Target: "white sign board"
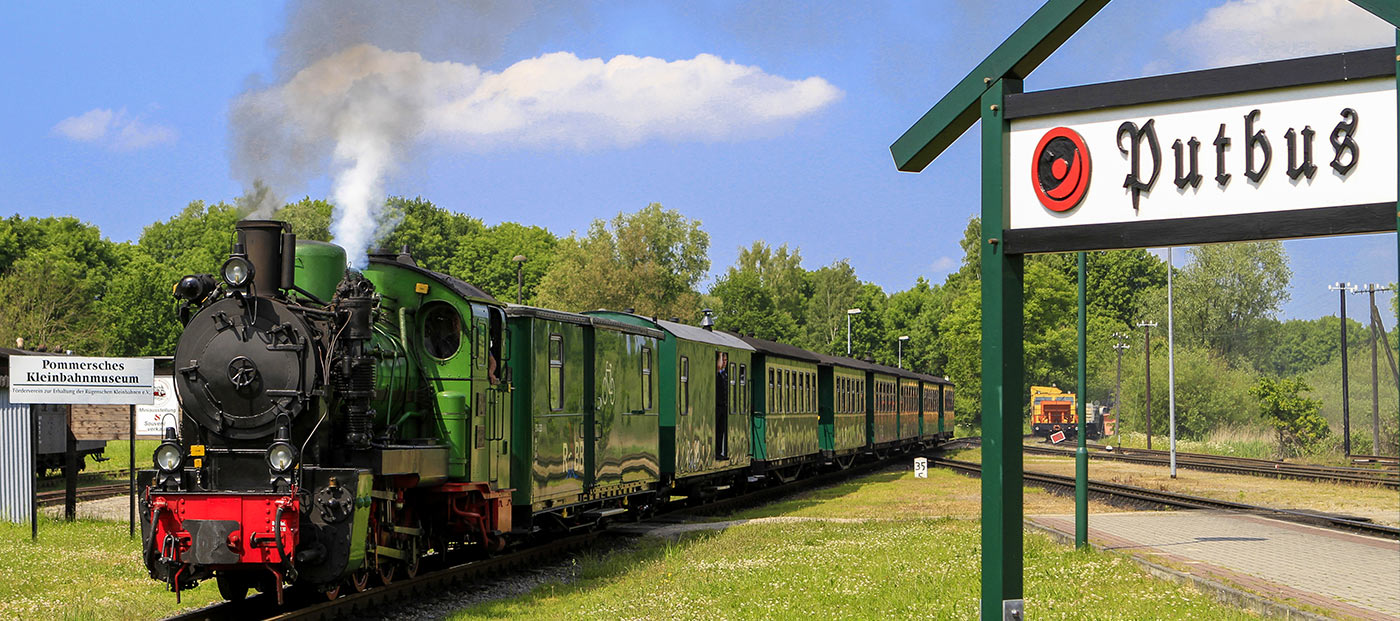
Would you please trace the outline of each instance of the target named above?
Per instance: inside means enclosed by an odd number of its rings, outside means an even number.
[[[138,405],[136,409],[137,436],[163,437],[165,428],[173,428],[179,434],[179,405],[175,393],[173,377],[164,375],[154,377],[153,403],[149,405]]]
[[[1011,121],[1009,158],[1010,204],[1009,230],[1133,223],[1228,215],[1256,214],[1317,208],[1394,203],[1397,192],[1396,82],[1394,77],[1356,80],[1022,118]]]
[[[916,478],[927,478],[928,466],[927,459],[923,457],[919,457],[914,459],[914,472]]]
[[[12,403],[49,404],[95,404],[148,405],[153,403],[154,360],[147,358],[103,358],[64,356],[11,356],[10,360],[10,375],[9,398]]]

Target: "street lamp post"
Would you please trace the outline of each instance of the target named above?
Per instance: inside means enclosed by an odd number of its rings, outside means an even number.
[[[859,314],[863,311],[857,307],[846,311],[847,315],[847,344],[846,353],[848,357],[851,355],[851,317],[855,315]]]
[[[523,264],[526,260],[525,255],[515,255],[512,260],[517,263],[517,304],[522,304],[523,278]]]
[[[911,338],[907,335],[903,335],[898,338],[897,357],[898,363],[897,361],[898,368],[902,369],[902,344],[907,341]]]

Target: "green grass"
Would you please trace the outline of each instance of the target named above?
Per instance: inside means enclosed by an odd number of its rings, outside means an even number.
[[[0,523],[0,557],[6,560],[0,567],[0,619],[61,619],[65,620],[158,619],[180,610],[205,605],[218,598],[218,592],[211,583],[183,593],[183,604],[177,607],[174,594],[166,591],[164,585],[149,578],[140,558],[140,538],[128,539],[128,525],[118,522],[80,521],[69,523],[41,518],[38,542],[30,541],[30,525]]]
[[[1276,436],[1272,430],[1262,428],[1242,427],[1221,427],[1212,431],[1202,440],[1177,439],[1177,451],[1184,452],[1261,459],[1278,459],[1278,446]],[[1146,434],[1138,432],[1126,432],[1121,435],[1121,440],[1116,436],[1111,436],[1095,441],[1099,443],[1119,445],[1129,448],[1146,448]],[[1167,450],[1170,446],[1169,436],[1165,434],[1156,434],[1153,438],[1153,449]]]
[[[571,584],[551,583],[518,598],[481,604],[457,612],[451,619],[800,619],[818,615],[823,619],[976,619],[979,613],[979,527],[976,521],[944,518],[860,523],[750,523],[721,532],[690,535],[675,544],[646,539],[636,549],[581,561],[579,579]],[[1122,556],[1093,552],[1076,552],[1041,535],[1028,534],[1025,543],[1026,600],[1031,619],[1251,619],[1247,613],[1213,603],[1197,591],[1150,579]]]
[[[674,543],[647,537],[631,549],[581,559],[576,581],[547,583],[522,596],[479,604],[457,612],[451,619],[808,619],[874,619],[897,618],[974,619],[978,616],[980,577],[979,481],[934,468],[927,479],[916,479],[908,471],[886,472],[804,494],[732,517],[756,519],[720,532],[692,533]],[[1035,532],[1025,535],[1025,581],[1028,616],[1039,619],[1252,619],[1247,612],[1218,604],[1191,588],[1155,580],[1122,555],[1091,551],[1077,552]],[[1027,504],[1073,502],[1053,495],[1034,501],[1028,489]],[[862,522],[822,521],[829,517],[870,518]],[[807,521],[764,521],[764,517],[802,517]]]
[[[126,440],[108,441],[104,454],[109,459],[99,463],[89,458],[85,472],[110,472],[127,468],[130,464],[130,442]],[[152,468],[152,456],[161,441],[157,440],[136,440],[135,455],[137,469]]]

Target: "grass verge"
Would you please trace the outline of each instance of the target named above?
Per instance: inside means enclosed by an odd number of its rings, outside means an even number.
[[[754,520],[719,531],[687,534],[675,542],[645,537],[633,548],[581,560],[576,581],[548,583],[522,596],[474,605],[455,614],[451,619],[804,619],[818,615],[824,619],[873,619],[896,618],[971,619],[978,617],[980,579],[979,481],[933,469],[927,479],[915,479],[910,471],[888,472],[820,490],[734,516]],[[1253,619],[1248,612],[1219,604],[1191,588],[1155,580],[1119,554],[1073,550],[1037,533],[1025,534],[1025,578],[1027,609],[1034,619]],[[807,521],[765,521],[763,517],[804,517]],[[865,518],[855,522],[825,522],[824,518]],[[1060,498],[1045,494],[1047,510]]]
[[[128,526],[123,522],[79,521],[71,523],[41,518],[38,542],[31,541],[29,524],[0,523],[0,558],[7,559],[0,567],[0,619],[88,620],[131,619],[158,619],[180,610],[206,605],[219,597],[212,583],[183,593],[183,604],[177,606],[174,594],[149,578],[140,559],[140,538],[128,539]]]

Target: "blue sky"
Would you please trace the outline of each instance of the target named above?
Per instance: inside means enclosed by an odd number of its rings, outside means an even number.
[[[391,195],[424,196],[440,206],[497,223],[504,220],[542,225],[562,235],[654,201],[702,221],[711,238],[712,273],[721,273],[737,256],[737,248],[758,239],[799,247],[809,269],[847,257],[859,275],[892,292],[910,287],[919,275],[940,283],[957,266],[962,228],[978,208],[977,144],[962,139],[922,174],[897,173],[887,146],[1040,5],[1034,1],[930,1],[921,3],[404,3],[371,15],[373,3],[9,3],[0,11],[0,53],[9,94],[0,101],[0,212],[22,216],[73,215],[97,225],[113,240],[135,239],[147,223],[167,219],[191,200],[231,200],[246,188],[235,169],[236,140],[231,136],[230,107],[245,93],[272,92],[305,67],[360,42],[386,54],[416,53],[455,72],[477,71],[504,81],[563,51],[559,72],[625,55],[658,59],[657,75],[743,73],[705,92],[718,101],[709,107],[656,94],[659,119],[639,119],[636,103],[578,101],[578,92],[602,97],[628,92],[625,85],[575,92],[552,117],[551,131],[480,127],[475,118],[427,119],[398,152],[379,189]],[[1026,81],[1026,91],[1263,60],[1393,44],[1391,30],[1342,0],[1115,0]],[[1295,275],[1285,317],[1314,317],[1336,312],[1336,295],[1325,286],[1340,279],[1353,282],[1396,280],[1396,243],[1394,234],[1287,242]],[[324,154],[281,190],[292,198],[333,196],[336,167]],[[538,92],[515,96],[518,105],[544,105]],[[684,122],[669,120],[670,105],[696,117]],[[603,109],[617,117],[612,123],[588,115]]]

